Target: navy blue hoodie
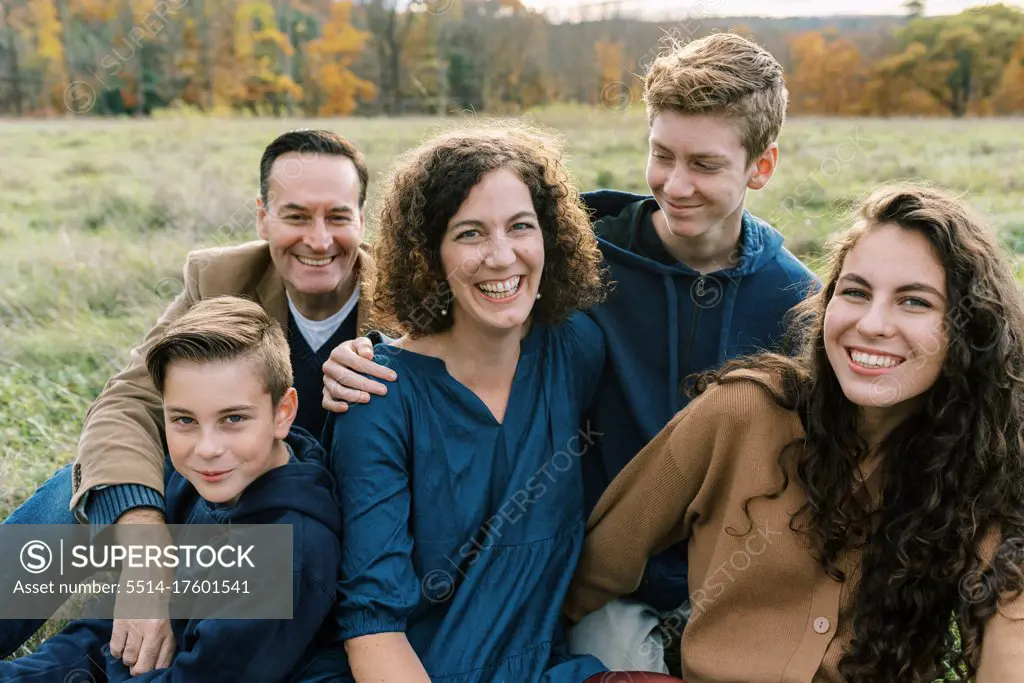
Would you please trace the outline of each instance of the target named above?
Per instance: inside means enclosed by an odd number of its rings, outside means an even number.
[[[720,271],[702,275],[678,261],[669,265],[638,254],[642,230],[651,230],[650,217],[658,208],[654,198],[608,190],[585,193],[582,197],[593,212],[595,230],[614,289],[608,300],[588,312],[605,333],[607,344],[606,367],[591,415],[597,457],[583,457],[588,511],[623,467],[688,403],[687,390],[691,376],[716,367],[733,358],[766,349],[782,350],[788,311],[819,284],[815,275],[784,247],[782,234],[747,212],[743,213],[741,243],[736,257]],[[636,597],[661,610],[677,608],[688,596],[685,544],[652,558]]]
[[[293,528],[293,616],[292,620],[216,619],[171,620],[177,651],[171,666],[132,678],[128,669],[108,653],[112,626],[111,620],[87,619],[72,621],[31,655],[0,664],[0,681],[31,681],[35,683],[63,683],[78,674],[77,680],[146,683],[245,681],[249,683],[275,683],[288,681],[313,649],[316,633],[335,604],[337,573],[340,562],[341,517],[332,475],[324,468],[325,456],[320,444],[305,430],[293,428],[286,441],[294,453],[288,464],[271,470],[249,485],[236,504],[230,506],[207,503],[185,478],[175,472],[168,479],[166,494],[168,524],[290,524]]]

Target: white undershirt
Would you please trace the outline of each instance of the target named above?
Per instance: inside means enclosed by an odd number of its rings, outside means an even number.
[[[358,281],[352,295],[338,311],[327,318],[322,320],[312,320],[302,315],[294,304],[290,296],[288,296],[288,306],[299,330],[313,351],[318,351],[337,330],[359,302],[360,288]]]

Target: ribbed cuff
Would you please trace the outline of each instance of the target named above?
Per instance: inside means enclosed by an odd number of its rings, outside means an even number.
[[[91,491],[86,506],[86,514],[88,521],[91,525],[102,527],[112,524],[124,513],[129,510],[142,507],[154,508],[164,512],[164,500],[162,495],[152,488],[137,484],[125,484],[109,486]]]

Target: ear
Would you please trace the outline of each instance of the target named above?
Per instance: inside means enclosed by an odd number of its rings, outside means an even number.
[[[778,164],[778,144],[774,141],[765,150],[762,154],[753,161],[753,165],[754,173],[748,181],[747,187],[754,190],[759,190],[765,187],[769,182],[773,176]]]
[[[255,201],[257,206],[257,232],[259,237],[264,240],[268,240],[267,217],[267,211],[261,199],[258,196]]]
[[[297,392],[294,387],[289,387],[283,395],[276,408],[274,417],[275,423],[275,429],[274,434],[276,439],[283,440],[288,434],[297,415],[298,401]]]
[[[360,243],[364,240],[365,236],[365,213],[360,208],[359,217]]]

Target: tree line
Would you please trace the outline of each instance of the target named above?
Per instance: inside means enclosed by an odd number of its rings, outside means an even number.
[[[513,0],[0,0],[0,114],[38,117],[74,113],[147,115],[157,109],[180,105],[206,112],[247,112],[257,115],[441,114],[462,110],[506,114],[557,102],[576,102],[616,109],[639,101],[639,76],[656,55],[659,41],[693,39],[713,31],[734,30],[763,44],[784,64],[790,89],[793,114],[840,116],[944,115],[957,117],[1024,113],[1024,11],[1005,5],[990,5],[949,16],[923,17],[919,2],[908,2],[909,16],[823,19],[723,19],[696,12],[671,23],[656,23],[615,15],[557,24]]]

